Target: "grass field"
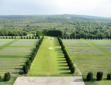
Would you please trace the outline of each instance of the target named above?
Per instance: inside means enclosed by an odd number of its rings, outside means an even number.
[[[95,74],[99,71],[100,71],[104,72],[104,76],[106,76],[107,73],[111,73],[111,67],[110,69],[111,61],[111,41],[109,40],[86,40],[80,39],[82,40],[63,40],[65,46],[68,52],[75,64],[82,74],[82,75],[86,75],[89,72],[93,72]],[[111,85],[111,81],[102,80],[104,81],[95,82],[97,81],[89,82],[85,82],[86,85]],[[81,45],[78,45],[79,44]]]
[[[111,81],[103,80],[101,81],[95,81],[89,82],[85,82],[85,85],[111,85]]]
[[[58,43],[58,40],[55,38],[45,37],[45,39],[44,39],[40,48],[33,62],[30,70],[28,74],[28,75],[33,76],[51,76],[56,75],[54,76],[65,75],[72,75],[68,73],[70,72],[69,70],[65,59],[63,55],[60,47]]]
[[[8,82],[0,82],[0,85],[13,85],[13,83],[15,80],[17,78],[12,76],[17,76],[25,62],[27,58],[32,50],[33,47],[34,49],[35,43],[39,40],[31,39],[0,39],[0,75],[4,76],[3,75],[4,73],[9,72],[11,73],[12,77],[10,81]]]

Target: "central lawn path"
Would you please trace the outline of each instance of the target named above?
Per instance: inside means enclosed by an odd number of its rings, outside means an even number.
[[[52,76],[57,75],[66,74],[70,71],[66,68],[68,68],[67,64],[62,53],[60,46],[58,44],[58,40],[55,38],[45,37],[42,43],[36,56],[31,66],[30,70],[28,74],[30,76]],[[58,58],[61,57],[63,58]],[[61,64],[63,65],[60,65]]]

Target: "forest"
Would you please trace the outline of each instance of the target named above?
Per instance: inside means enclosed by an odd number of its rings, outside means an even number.
[[[69,39],[71,38],[78,39],[82,38],[87,39],[105,39],[103,38],[111,39],[111,20],[110,18],[98,17],[91,16],[77,15],[67,15],[63,14],[65,15],[41,15],[33,16],[19,16],[15,15],[11,16],[0,16],[0,36],[26,36],[30,34],[35,36],[35,34],[38,35],[49,35],[51,31],[58,31],[59,32],[59,33],[54,33],[59,34],[59,35],[55,35],[67,39],[65,38]],[[61,31],[61,35],[60,33],[60,31]]]

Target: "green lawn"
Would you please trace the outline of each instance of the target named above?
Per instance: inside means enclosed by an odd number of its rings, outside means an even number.
[[[58,40],[55,38],[45,37],[45,39],[44,39],[40,48],[31,66],[31,68],[28,74],[28,75],[33,76],[51,76],[56,75],[54,76],[63,75],[72,75],[70,74],[69,74],[69,70],[66,62],[61,50],[60,46],[58,44]]]
[[[9,72],[11,73],[11,77],[12,77],[10,81],[6,82],[0,82],[0,85],[13,85],[13,84],[15,80],[18,75],[18,71],[19,73],[21,69],[26,61],[27,57],[29,57],[29,55],[32,50],[35,46],[35,43],[39,40],[35,39],[0,39],[0,76],[2,76],[5,74],[3,73]]]
[[[13,85],[14,81],[15,83],[16,77],[12,77],[10,81],[6,82],[0,82],[0,85]]]
[[[18,74],[18,73],[22,67],[22,64],[23,66],[26,60],[28,56],[29,58],[29,55],[32,50],[32,48],[36,45],[34,43],[38,41],[33,39],[28,39],[24,40],[23,38],[23,40],[19,39],[13,39],[12,41],[12,39],[8,41],[9,40],[4,40],[3,38],[3,41],[2,40],[1,38],[0,41],[3,42],[8,42],[7,43],[2,45],[0,48],[0,75],[4,74],[6,72],[11,72],[9,73],[16,75],[14,74]],[[22,42],[22,46],[24,43],[24,45],[28,42],[31,42],[26,45],[28,46],[22,47],[21,48],[21,44]],[[19,46],[15,47],[16,46],[11,47],[9,46],[14,44]],[[32,42],[34,44],[29,44]],[[21,42],[21,43],[17,43],[20,42]]]
[[[68,52],[75,64],[77,68],[78,69],[79,69],[82,74],[82,75],[86,75],[89,72],[93,72],[96,76],[96,74],[98,71],[102,71],[104,74],[105,77],[106,75],[106,74],[111,72],[111,67],[110,69],[111,61],[111,40],[87,40],[81,39],[79,40],[63,40],[65,46]],[[86,85],[111,85],[111,81],[102,80],[102,81],[85,82]]]
[[[89,82],[85,82],[85,85],[111,85],[111,81],[103,80],[101,81],[95,81]]]

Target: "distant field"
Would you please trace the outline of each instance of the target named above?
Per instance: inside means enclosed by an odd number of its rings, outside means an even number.
[[[111,67],[110,69],[111,61],[111,41],[109,40],[85,40],[81,39],[79,40],[63,40],[64,44],[67,49],[67,50],[70,55],[72,59],[79,69],[83,75],[85,75],[89,72],[94,72],[92,73],[96,74],[96,72],[101,71],[105,73],[103,74],[108,74],[106,73],[111,72]],[[79,44],[81,45],[78,45]],[[84,44],[86,45],[83,45]],[[76,45],[78,46],[75,46]]]

